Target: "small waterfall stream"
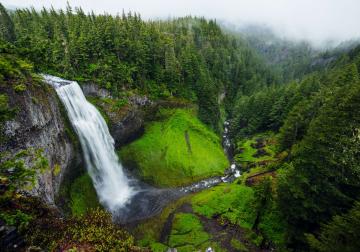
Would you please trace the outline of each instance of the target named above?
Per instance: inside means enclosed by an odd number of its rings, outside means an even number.
[[[241,174],[239,169],[234,161],[234,147],[230,140],[229,131],[229,125],[230,125],[229,121],[225,121],[224,124],[223,141],[223,145],[224,151],[231,163],[230,169],[230,173],[236,178],[240,176]]]

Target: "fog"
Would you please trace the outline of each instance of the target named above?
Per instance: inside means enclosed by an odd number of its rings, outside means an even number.
[[[219,1],[199,0],[95,0],[68,0],[71,6],[80,6],[87,12],[92,10],[96,13],[107,13],[114,14],[121,13],[122,10],[139,12],[144,19],[168,18],[188,15],[201,16],[208,18],[213,18],[236,26],[240,26],[246,23],[264,24],[271,28],[277,33],[288,38],[297,40],[304,39],[309,41],[318,46],[330,41],[335,43],[360,37],[360,0],[223,0]],[[32,6],[38,9],[43,6],[48,7],[52,6],[57,9],[66,7],[66,0],[0,0],[6,6],[15,7],[28,7]]]

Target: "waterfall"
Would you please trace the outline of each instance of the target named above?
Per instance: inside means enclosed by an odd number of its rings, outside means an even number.
[[[80,140],[86,166],[89,174],[92,180],[100,201],[108,209],[113,212],[124,206],[136,192],[130,185],[130,181],[124,173],[121,165],[115,152],[114,145],[114,141],[110,134],[105,121],[97,109],[87,101],[78,83],[74,81],[69,81],[56,77],[48,75],[43,75],[45,81],[53,86],[65,107],[69,118]]]

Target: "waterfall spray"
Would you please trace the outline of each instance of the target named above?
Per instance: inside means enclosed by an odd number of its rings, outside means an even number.
[[[85,163],[89,174],[92,180],[100,201],[108,209],[113,212],[127,204],[135,193],[134,189],[129,184],[129,180],[126,176],[115,152],[114,141],[110,134],[105,121],[97,109],[87,101],[78,83],[74,81],[69,81],[56,77],[48,75],[43,75],[45,81],[53,86],[65,107],[70,121],[79,138],[83,152]]]

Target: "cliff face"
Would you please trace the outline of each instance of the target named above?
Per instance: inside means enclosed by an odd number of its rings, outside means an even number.
[[[110,132],[115,141],[115,147],[118,148],[136,138],[143,133],[146,114],[155,104],[145,96],[133,96],[127,99],[127,104],[121,108],[114,108],[111,103],[115,101],[111,95],[107,90],[100,88],[96,85],[92,84],[85,84],[81,86],[86,97],[96,97],[96,99],[92,101],[100,111],[101,110],[106,116]],[[111,100],[110,104],[100,98],[106,98]]]
[[[21,150],[31,148],[43,150],[43,155],[48,159],[50,168],[38,175],[36,185],[29,193],[40,197],[48,204],[53,204],[63,178],[66,172],[80,162],[79,149],[76,138],[73,134],[65,112],[54,90],[46,84],[40,85],[32,85],[32,83],[26,83],[26,90],[19,92],[15,92],[11,86],[0,86],[0,92],[9,96],[9,105],[17,111],[14,118],[4,123],[2,135],[5,136],[5,142],[0,144],[0,153],[5,151],[13,155]]]

